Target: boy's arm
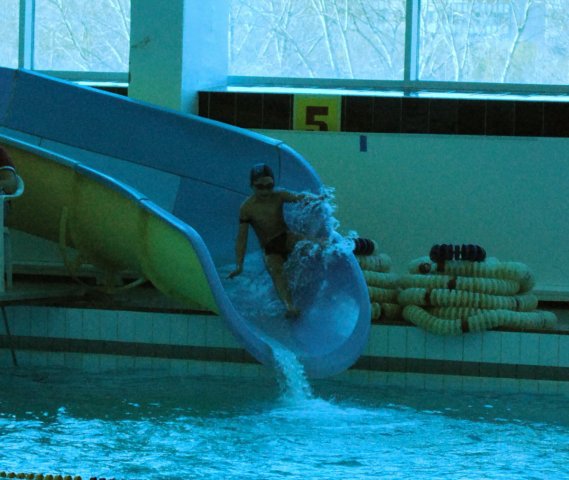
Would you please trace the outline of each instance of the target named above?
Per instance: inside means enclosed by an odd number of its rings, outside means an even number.
[[[284,189],[280,191],[281,197],[284,202],[290,203],[294,203],[303,201],[306,203],[314,202],[318,202],[324,200],[324,195],[318,195],[306,192],[295,192]]]

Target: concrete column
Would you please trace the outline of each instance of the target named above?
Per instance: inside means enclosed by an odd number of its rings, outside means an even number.
[[[131,0],[131,36],[129,93],[130,97],[189,113],[197,113],[197,94],[198,90],[226,85],[228,54],[228,28],[229,0],[170,0],[166,1],[150,0]]]

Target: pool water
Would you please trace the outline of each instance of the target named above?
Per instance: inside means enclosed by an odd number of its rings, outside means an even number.
[[[569,410],[567,397],[447,393],[403,390],[389,387],[354,387],[325,380],[306,385],[267,379],[172,377],[149,373],[88,374],[62,369],[16,369],[0,371],[0,471],[51,473],[131,479],[345,479],[569,479]]]

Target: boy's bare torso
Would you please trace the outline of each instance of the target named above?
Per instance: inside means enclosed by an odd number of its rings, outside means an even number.
[[[262,196],[254,195],[248,198],[242,205],[240,211],[240,220],[250,223],[263,247],[271,240],[277,237],[288,230],[287,226],[284,219],[283,206],[286,201],[294,201],[296,196],[290,192],[283,190],[276,190]]]

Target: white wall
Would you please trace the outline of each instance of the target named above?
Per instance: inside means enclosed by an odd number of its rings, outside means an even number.
[[[394,264],[394,271],[403,272],[409,261],[429,253],[431,246],[438,243],[473,243],[482,245],[489,255],[499,259],[520,261],[530,266],[536,277],[538,293],[543,290],[542,298],[569,299],[569,222],[567,208],[569,204],[569,139],[541,138],[395,134],[367,134],[368,152],[360,152],[360,135],[353,133],[264,131],[268,135],[282,140],[301,153],[315,168],[324,183],[336,188],[339,218],[343,231],[356,230],[361,236],[375,239],[381,245],[381,251],[390,255]]]

